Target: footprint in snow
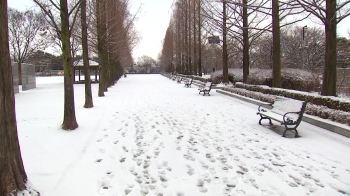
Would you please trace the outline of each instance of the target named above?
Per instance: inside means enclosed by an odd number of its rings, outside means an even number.
[[[104,179],[102,179],[99,183],[99,187],[100,187],[98,192],[101,194],[102,194],[107,190],[113,187],[111,186],[109,181]]]
[[[98,163],[102,162],[103,159],[98,159],[94,162]]]

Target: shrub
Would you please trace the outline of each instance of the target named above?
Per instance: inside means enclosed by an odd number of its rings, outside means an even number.
[[[304,91],[308,92],[316,90],[319,86],[320,85],[316,74],[302,70],[287,68],[281,70],[281,76],[282,88],[287,89],[295,90]],[[249,84],[263,85],[272,86],[272,70],[260,69],[252,69],[247,82]]]
[[[329,119],[333,121],[346,124],[347,123],[350,127],[350,112],[345,111],[343,110],[331,109],[326,106],[322,105],[317,105],[310,102],[307,105],[305,113],[311,115],[320,117],[324,119]],[[252,91],[247,89],[241,88],[237,88],[225,87],[221,90],[223,90],[243,96],[270,103],[273,103],[275,96],[275,95],[268,94],[256,91]],[[240,83],[235,84],[239,86],[244,85],[246,84]],[[251,87],[254,85],[246,85]],[[316,99],[319,96],[315,96]],[[350,102],[346,102],[344,103],[348,103]]]
[[[303,91],[310,92],[318,89],[320,85],[316,74],[302,70],[286,68],[281,70],[282,88],[287,89]],[[250,69],[250,73],[247,80],[247,84],[260,85],[272,86],[272,70],[268,69]],[[243,81],[243,69],[229,69],[228,77],[230,82],[234,83]],[[211,74],[211,81],[215,84],[221,83],[223,79],[222,70],[215,72]]]

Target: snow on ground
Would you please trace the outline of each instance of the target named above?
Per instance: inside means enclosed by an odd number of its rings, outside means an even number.
[[[83,108],[84,100],[84,84],[74,84],[76,112],[79,128],[73,131],[66,131],[59,129],[63,119],[63,77],[37,77],[37,89],[16,93],[16,109],[19,137],[25,166],[29,179],[29,184],[43,196],[93,196],[97,195],[114,196],[125,195],[136,196],[140,195],[189,196],[206,195],[210,196],[231,195],[350,195],[350,139],[338,135],[303,122],[299,128],[300,138],[281,138],[282,127],[277,124],[272,126],[262,126],[258,125],[257,106],[214,92],[204,97],[198,94],[197,87],[185,88],[183,84],[179,84],[160,75],[129,75],[110,88],[105,97],[97,97],[98,84],[92,84],[94,108],[90,109]]]

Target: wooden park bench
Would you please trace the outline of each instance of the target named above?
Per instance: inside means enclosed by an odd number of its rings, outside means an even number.
[[[283,133],[283,137],[285,137],[285,133],[288,131],[294,130],[295,132],[295,137],[299,137],[297,129],[302,120],[302,117],[305,111],[307,103],[306,101],[302,101],[286,98],[287,97],[276,96],[276,97],[273,104],[269,104],[259,105],[257,115],[260,115],[261,119],[260,117],[259,123],[261,126],[261,121],[264,119],[268,119],[271,126],[272,124],[271,120],[274,120],[281,123],[281,125],[284,125],[285,129]],[[270,106],[271,109],[267,109],[266,106]]]
[[[199,95],[202,91],[203,92],[203,96],[205,96],[207,94],[209,96],[211,95],[209,94],[212,87],[212,82],[207,82],[204,87],[203,85],[202,87],[198,89],[199,91]]]
[[[185,87],[191,87],[191,85],[193,81],[193,77],[191,77],[191,78],[186,80],[185,83]]]

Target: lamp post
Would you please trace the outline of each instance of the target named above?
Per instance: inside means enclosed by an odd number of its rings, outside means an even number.
[[[305,25],[302,29],[302,33],[303,41],[305,38],[305,29],[307,29],[307,25]]]
[[[306,58],[305,54],[306,56],[306,52],[305,51],[307,47],[304,42],[305,38],[305,29],[307,29],[307,25],[305,25],[302,29],[302,36],[303,40],[302,47],[302,68],[305,69]]]

